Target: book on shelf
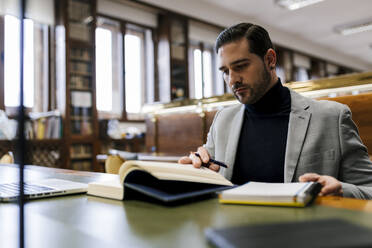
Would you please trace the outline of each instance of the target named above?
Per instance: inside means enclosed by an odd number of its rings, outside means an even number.
[[[89,120],[85,120],[82,119],[78,120],[71,120],[71,131],[73,134],[80,135],[90,135],[93,133],[92,122]],[[73,117],[76,118],[78,117]]]
[[[36,138],[39,139],[44,139],[45,137],[45,132],[47,123],[45,118],[43,117],[44,118],[39,118],[37,121]]]
[[[226,190],[219,194],[219,200],[221,203],[236,204],[266,205],[304,207],[313,201],[320,191],[322,185],[316,182],[280,183],[247,182],[249,183],[227,190]]]
[[[92,80],[88,77],[80,76],[76,75],[72,75],[71,77],[70,75],[70,87],[73,91],[74,89],[81,90],[89,90],[91,89],[91,85],[90,80]]]
[[[199,197],[209,196],[217,192],[231,187],[233,184],[218,173],[204,167],[198,169],[188,164],[181,164],[165,162],[144,161],[133,160],[124,162],[120,167],[119,174],[116,180],[104,182],[93,182],[88,184],[88,194],[91,195],[120,200],[132,199],[153,200],[165,203],[174,203]]]
[[[81,120],[81,126],[80,131],[81,135],[89,135],[93,133],[92,125],[91,121],[87,120],[83,120],[82,122]]]
[[[82,61],[91,62],[91,55],[90,51],[86,48],[71,48],[70,51],[70,59],[74,60],[74,59]]]
[[[73,159],[82,159],[91,158],[92,156],[92,149],[91,145],[81,144],[75,144],[71,146],[70,147],[70,157]]]
[[[91,24],[93,20],[91,5],[87,2],[74,0],[69,0],[69,7],[68,11],[69,17],[69,37],[73,39],[80,40],[88,42],[91,38]]]
[[[51,138],[53,139],[62,138],[63,136],[62,119],[63,118],[54,117],[54,123],[55,123],[52,129],[51,134]]]
[[[69,3],[69,7],[68,11],[69,15],[69,20],[76,21],[84,22],[90,15],[91,17],[91,8],[90,4],[84,1],[72,0],[70,0]]]
[[[78,23],[70,22],[69,25],[69,38],[86,42],[89,42],[91,38],[91,27],[83,23]]]
[[[71,61],[70,64],[70,69],[71,73],[75,73],[83,75],[91,75],[91,67],[90,63],[82,62]]]
[[[61,115],[60,111],[58,110],[51,110],[53,111],[41,112],[31,112],[28,114],[30,118],[30,119],[34,120],[45,117],[60,117]]]
[[[77,91],[71,91],[71,104],[73,107],[88,108],[92,107],[92,96],[91,92]]]
[[[33,112],[29,114],[30,119],[25,122],[25,137],[28,139],[58,139],[62,137],[62,119],[60,113],[57,111],[48,111],[50,112],[35,113]]]
[[[90,161],[72,161],[71,164],[71,168],[74,170],[87,171],[91,171],[92,169],[92,162]]]

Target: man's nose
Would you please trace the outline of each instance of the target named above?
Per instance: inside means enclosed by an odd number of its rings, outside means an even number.
[[[230,88],[234,87],[232,86],[239,82],[241,82],[241,78],[239,74],[231,71],[229,75],[229,79],[228,83]]]

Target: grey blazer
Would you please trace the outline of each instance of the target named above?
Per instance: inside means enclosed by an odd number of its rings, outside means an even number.
[[[317,101],[302,96],[290,89],[291,101],[291,109],[289,121],[284,170],[284,182],[297,182],[300,175],[310,172],[332,176],[341,181],[345,197],[352,197],[366,199],[372,199],[372,163],[368,155],[367,149],[362,143],[356,126],[352,120],[350,109],[345,105],[331,101]],[[212,157],[229,165],[228,169],[221,168],[221,173],[229,180],[232,176],[234,162],[244,115],[244,105],[238,104],[221,110],[217,112],[208,134],[207,142],[205,146]],[[249,160],[246,165],[249,166]]]

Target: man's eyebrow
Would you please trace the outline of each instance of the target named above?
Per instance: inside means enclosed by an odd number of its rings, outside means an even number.
[[[233,65],[238,64],[242,62],[249,62],[250,60],[246,58],[242,58],[244,59],[239,59],[230,63],[230,65]],[[222,71],[223,70],[227,67],[226,66],[222,66],[218,69]]]

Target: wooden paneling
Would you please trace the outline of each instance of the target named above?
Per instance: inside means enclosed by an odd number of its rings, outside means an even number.
[[[177,114],[161,115],[147,119],[146,122],[146,149],[148,152],[152,152],[172,154],[186,154],[191,151],[195,150],[205,142],[203,142],[204,116],[196,113],[185,113],[183,114]]]
[[[196,113],[178,113],[174,114],[160,115],[146,119],[146,148],[147,152],[152,152],[174,154],[182,155],[183,154],[187,154],[191,151],[195,151],[200,146],[206,142],[207,134],[214,118],[216,111],[210,111],[212,112]]]
[[[216,111],[200,113],[180,113],[156,116],[156,119],[147,119],[146,122],[147,129],[146,142],[147,151],[152,152],[157,152],[179,154],[186,154],[190,151],[194,151],[199,146],[205,143],[208,131],[213,121]],[[323,99],[335,101],[348,105],[352,112],[352,117],[358,128],[362,141],[367,147],[370,155],[372,153],[372,93],[367,93],[363,94],[328,98],[321,98]]]
[[[193,151],[203,144],[203,119],[198,114],[194,113],[187,113],[183,114],[166,115],[159,116],[157,120],[158,142],[158,148],[157,152],[165,152],[179,154],[187,154],[188,152]]]
[[[206,141],[207,135],[214,119],[214,117],[217,111],[215,109],[214,111],[206,112],[205,113],[205,128],[204,133],[205,131],[205,135],[204,144]]]

